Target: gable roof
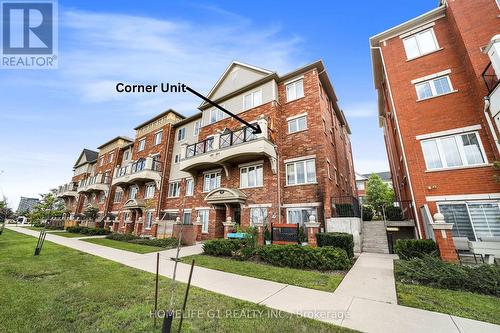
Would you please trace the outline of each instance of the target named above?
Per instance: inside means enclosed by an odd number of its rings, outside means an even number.
[[[387,172],[382,172],[374,173],[377,175],[384,181],[392,181],[391,172],[389,171],[385,171]],[[371,175],[373,173],[369,173],[367,174],[363,174],[360,176],[366,177],[367,180]]]
[[[169,109],[140,124],[133,129],[136,130],[137,130],[152,122],[161,118],[169,113],[173,113],[174,114],[178,117],[182,119],[183,119],[187,118],[183,115],[172,109]]]
[[[130,143],[133,142],[133,139],[130,138],[125,136],[118,136],[97,147],[97,149],[101,149],[106,146],[120,139]]]
[[[212,99],[217,91],[222,85],[226,79],[233,70],[234,68],[239,67],[246,69],[247,71],[255,73],[257,77],[260,76],[260,78],[267,76],[274,73],[272,71],[255,66],[236,61],[233,61],[226,69],[206,96],[210,99]],[[207,104],[204,100],[199,107],[205,106]],[[244,85],[251,83],[252,82],[248,82]]]
[[[98,152],[88,149],[84,148],[78,158],[74,166],[74,168],[86,163],[93,163],[97,160],[98,156]]]

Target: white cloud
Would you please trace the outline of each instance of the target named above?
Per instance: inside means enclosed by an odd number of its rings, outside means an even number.
[[[345,114],[347,118],[372,118],[370,117],[376,118],[377,114],[377,105],[376,101],[368,101],[366,102],[361,102],[354,104],[348,105],[343,108]]]

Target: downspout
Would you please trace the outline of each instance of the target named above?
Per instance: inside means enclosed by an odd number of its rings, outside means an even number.
[[[171,132],[173,128],[173,124],[170,124],[169,133],[168,132],[167,143],[164,152],[165,156],[163,162],[163,168],[160,181],[160,186],[159,191],[160,191],[159,195],[159,199],[157,205],[157,209],[156,207],[157,213],[156,218],[157,220],[160,216],[160,212],[163,196],[163,191],[164,181],[166,174],[166,163],[168,159],[168,154],[170,143]]]
[[[281,200],[281,188],[280,161],[280,156],[278,150],[277,145],[274,145],[277,157],[277,164],[276,168],[277,174],[277,190],[278,210],[278,224],[281,224],[281,207],[282,209]]]
[[[413,208],[417,226],[418,235],[421,240],[422,237],[422,233],[420,228],[419,217],[417,209],[416,204],[413,188],[411,180],[409,173],[406,155],[403,143],[399,126],[399,123],[395,106],[393,98],[392,91],[390,83],[386,69],[385,61],[383,55],[381,47],[370,46],[371,49],[379,51],[381,58],[384,75],[386,80],[392,107],[394,113],[394,117],[396,124],[398,135],[399,142],[402,148],[403,159],[405,170],[407,177],[411,195],[413,203]]]
[[[490,98],[489,96],[485,96],[484,99],[484,114],[487,121],[488,125],[493,137],[498,152],[500,152],[500,143],[497,136],[494,128],[489,115],[488,112],[490,105]]]

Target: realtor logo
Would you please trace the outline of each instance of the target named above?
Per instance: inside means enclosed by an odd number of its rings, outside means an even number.
[[[57,24],[58,20],[57,16],[56,3],[51,1],[5,1],[1,3],[1,16],[2,20],[1,35],[1,63],[0,67],[4,69],[38,69],[57,68]]]

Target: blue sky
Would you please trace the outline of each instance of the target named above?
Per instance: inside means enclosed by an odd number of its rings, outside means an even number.
[[[93,149],[116,135],[134,136],[133,127],[151,116],[171,107],[187,115],[195,113],[200,101],[188,94],[120,95],[114,92],[116,82],[152,83],[165,82],[186,82],[199,91],[207,93],[232,59],[284,73],[318,59],[324,60],[341,106],[351,126],[355,169],[363,173],[388,170],[388,166],[382,133],[377,124],[375,91],[373,87],[368,38],[373,35],[437,7],[438,0],[381,0],[375,1],[250,1],[96,1],[59,1],[59,70],[0,70],[0,190],[15,208],[20,196],[35,196],[70,180],[72,167],[82,148]]]

